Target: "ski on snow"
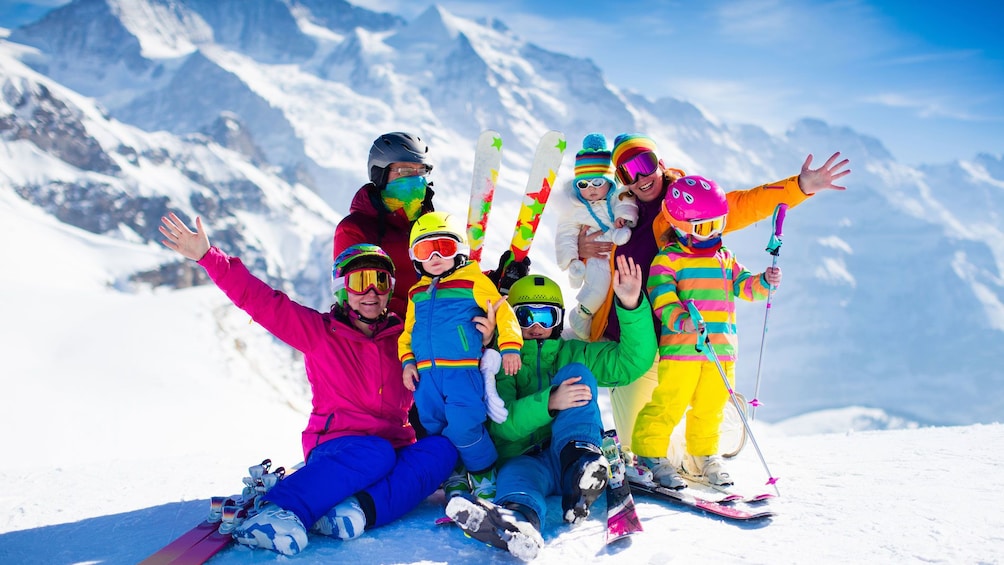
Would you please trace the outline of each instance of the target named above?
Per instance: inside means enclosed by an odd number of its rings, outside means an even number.
[[[601,449],[610,466],[610,476],[606,489],[607,507],[606,514],[607,518],[606,543],[611,543],[634,533],[644,531],[637,515],[634,501],[629,483],[626,479],[626,467],[625,462],[620,452],[620,446],[615,430],[606,430],[603,435]]]
[[[265,459],[262,463],[249,468],[250,477],[244,477],[245,487],[240,495],[228,497],[212,497],[210,505],[210,513],[206,520],[186,532],[141,562],[141,565],[201,565],[233,542],[232,531],[245,519],[255,511],[257,497],[266,492],[286,474],[284,468],[280,467],[273,472],[269,471],[271,464],[270,459]]]
[[[744,489],[738,489],[732,486],[726,487],[710,483],[702,476],[692,475],[681,469],[678,474],[688,483],[688,488],[702,498],[713,501],[723,503],[737,502],[751,504],[766,502],[776,497],[773,492],[763,491],[748,491]]]
[[[772,517],[776,513],[768,508],[747,508],[738,506],[733,502],[725,503],[708,500],[696,495],[689,489],[676,490],[668,489],[654,484],[642,484],[631,482],[632,491],[645,497],[698,509],[711,514],[737,521],[754,520]]]

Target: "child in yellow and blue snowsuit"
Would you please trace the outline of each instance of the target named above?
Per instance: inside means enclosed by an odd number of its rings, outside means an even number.
[[[738,348],[734,297],[750,301],[763,300],[781,281],[780,269],[773,267],[758,275],[751,274],[722,243],[721,234],[725,224],[728,207],[724,191],[713,181],[697,176],[684,176],[668,186],[661,212],[671,226],[669,240],[652,262],[647,287],[656,317],[660,322],[658,384],[651,399],[639,413],[634,427],[632,448],[640,463],[652,470],[655,479],[664,487],[677,489],[686,486],[676,468],[667,457],[670,435],[687,410],[685,471],[721,486],[733,484],[717,453],[720,427],[729,392],[716,365],[695,348],[698,337],[686,305],[691,300],[703,317],[711,345],[727,376],[730,386],[734,387],[734,365]]]
[[[493,399],[505,411],[495,389],[495,372],[499,368],[498,357],[488,349],[484,356],[494,355],[494,367],[487,367],[484,377],[479,367],[482,357],[482,335],[473,321],[474,316],[484,316],[488,302],[499,305],[495,313],[498,332],[498,346],[505,374],[515,374],[521,366],[520,352],[523,342],[520,328],[511,306],[504,302],[491,280],[480,271],[477,263],[468,261],[469,249],[466,239],[466,226],[455,217],[442,212],[429,212],[415,222],[410,235],[410,256],[421,279],[409,291],[405,328],[399,340],[399,357],[402,363],[404,385],[413,392],[421,423],[430,435],[443,434],[454,444],[467,471],[475,494],[487,498],[494,498],[497,451],[484,425]],[[450,496],[466,489],[467,474],[460,467],[444,486]]]

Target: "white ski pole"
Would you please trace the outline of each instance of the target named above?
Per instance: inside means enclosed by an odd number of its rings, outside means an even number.
[[[767,485],[773,486],[776,494],[780,496],[777,484],[777,478],[773,476],[758,445],[749,423],[741,407],[734,391],[709,339],[705,322],[701,314],[692,301],[688,300],[685,305],[698,332],[698,340],[696,346],[697,351],[704,353],[706,357],[715,364],[721,376],[732,401],[737,410],[745,428],[747,434],[756,452],[761,463],[768,475]]]
[[[767,297],[759,356],[753,398],[748,402],[752,407],[749,418],[754,421],[757,407],[761,405],[758,397],[761,379],[761,373],[767,330],[768,317],[771,310],[774,290],[770,289]],[[776,268],[779,254],[782,243],[782,227],[788,205],[782,203],[777,205],[773,215],[773,230],[766,251],[772,255],[772,268]]]

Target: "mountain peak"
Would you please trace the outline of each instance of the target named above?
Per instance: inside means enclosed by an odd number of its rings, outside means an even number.
[[[461,32],[454,16],[440,6],[432,5],[415,19],[389,39],[388,43],[397,48],[405,48],[409,44],[417,43],[421,44],[451,42],[456,39]]]

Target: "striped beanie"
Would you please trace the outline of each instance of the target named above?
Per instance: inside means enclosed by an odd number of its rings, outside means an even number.
[[[574,172],[573,187],[578,180],[586,179],[603,178],[609,182],[611,187],[616,186],[613,175],[614,169],[611,159],[611,154],[607,147],[607,141],[603,134],[591,133],[584,137],[581,150],[576,154]]]
[[[620,166],[636,156],[647,151],[651,152],[658,155],[656,144],[650,137],[640,134],[632,134],[624,133],[617,136],[614,141],[613,154],[613,163],[615,167]]]

